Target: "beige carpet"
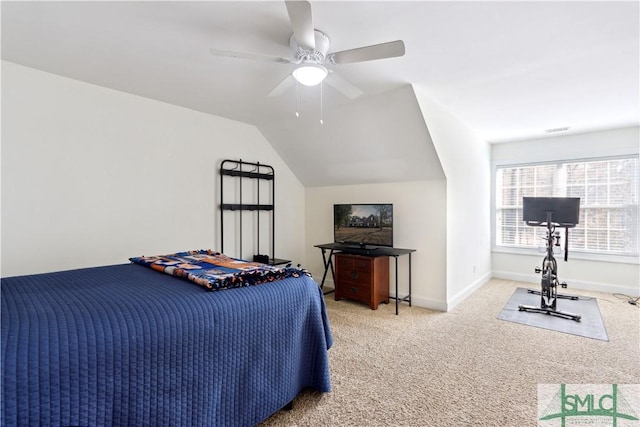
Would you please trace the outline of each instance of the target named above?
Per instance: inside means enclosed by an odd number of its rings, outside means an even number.
[[[383,305],[376,312],[363,305],[343,300],[335,303],[332,294],[325,296],[334,339],[330,354],[332,389],[330,393],[303,391],[294,402],[293,410],[279,412],[261,425],[268,426],[537,426],[537,384],[640,384],[640,309],[611,294],[570,290],[575,294],[597,298],[610,341],[601,341],[500,320],[496,317],[518,286],[527,288],[527,284],[493,279],[448,314],[402,304],[399,317],[394,315],[394,304]]]

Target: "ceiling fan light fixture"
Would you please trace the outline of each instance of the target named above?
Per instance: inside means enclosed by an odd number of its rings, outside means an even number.
[[[293,77],[301,84],[308,86],[313,86],[317,85],[323,81],[327,77],[328,73],[326,68],[318,64],[303,64],[295,69],[292,73]]]

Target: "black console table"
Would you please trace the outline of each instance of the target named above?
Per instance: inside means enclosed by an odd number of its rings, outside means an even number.
[[[338,252],[358,255],[375,257],[384,256],[395,258],[395,297],[389,297],[396,300],[396,315],[398,315],[398,306],[399,302],[408,302],[411,307],[412,280],[411,267],[411,254],[417,250],[409,249],[386,247],[360,247],[352,244],[332,243],[315,245],[315,247],[320,248],[322,252],[324,271],[320,286],[323,290],[325,281],[328,271],[330,270],[335,284],[335,272],[333,262],[333,256],[336,251]],[[408,295],[401,297],[398,294],[398,257],[404,255],[408,255],[409,279],[408,283],[409,287]],[[334,291],[330,291],[326,294],[333,292]],[[327,257],[327,250],[329,252]]]

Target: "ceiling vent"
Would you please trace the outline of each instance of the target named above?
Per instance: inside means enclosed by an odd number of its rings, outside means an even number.
[[[568,127],[561,127],[555,128],[545,129],[545,133],[549,133],[562,132],[567,131],[570,127],[566,126]]]

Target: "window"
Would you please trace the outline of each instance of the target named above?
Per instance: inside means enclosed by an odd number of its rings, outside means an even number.
[[[522,219],[522,200],[523,196],[540,197],[577,197],[581,198],[579,225],[569,230],[569,249],[573,251],[602,254],[637,256],[638,252],[638,156],[538,164],[498,166],[496,170],[496,215],[495,219],[496,247],[536,248],[543,245],[546,228],[527,226]]]

